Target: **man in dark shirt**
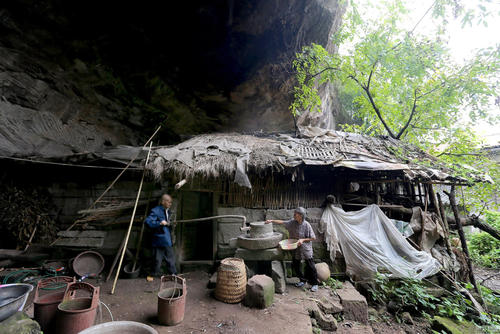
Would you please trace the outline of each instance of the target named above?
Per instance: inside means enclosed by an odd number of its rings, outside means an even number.
[[[313,257],[312,241],[316,239],[315,234],[310,224],[305,220],[306,210],[299,206],[294,213],[294,218],[288,221],[278,220],[267,220],[266,223],[284,224],[289,233],[291,239],[298,239],[298,246],[293,257],[292,264],[293,269],[301,281],[295,285],[298,287],[304,286],[306,279],[311,285],[311,291],[316,292],[318,289],[318,284],[317,273]],[[300,265],[302,260],[306,262],[305,275],[302,275],[302,271]]]
[[[153,232],[152,243],[153,256],[155,261],[154,269],[152,275],[157,277],[161,276],[161,269],[162,261],[165,260],[169,274],[175,275],[177,273],[175,263],[175,256],[173,248],[172,237],[171,233],[172,229],[171,217],[172,215],[170,208],[172,204],[172,197],[167,194],[162,194],[159,205],[152,209],[150,215],[146,218],[145,222]]]

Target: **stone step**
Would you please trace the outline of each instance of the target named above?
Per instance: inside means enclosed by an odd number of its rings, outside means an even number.
[[[374,334],[373,330],[372,330],[371,326],[362,324],[356,322],[348,321],[342,321],[344,322],[338,324],[338,326],[337,330],[334,334]]]
[[[343,309],[344,315],[344,319],[349,320],[357,321],[364,324],[368,324],[368,307],[367,302],[365,297],[358,292],[350,282],[344,282],[344,283],[341,289],[335,290],[340,298]]]
[[[323,330],[329,331],[333,331],[337,330],[337,322],[333,315],[329,314],[324,314],[315,302],[312,302],[307,304],[306,308],[311,318],[315,319],[316,325]]]

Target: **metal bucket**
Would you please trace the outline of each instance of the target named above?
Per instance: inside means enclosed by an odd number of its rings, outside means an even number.
[[[141,323],[130,321],[115,321],[111,322],[108,322],[93,326],[79,333],[80,334],[159,334],[156,330],[149,326]]]
[[[56,319],[56,334],[76,334],[85,329],[93,325],[95,321],[97,311],[97,307],[99,303],[99,287],[95,287],[90,284],[81,282],[76,282],[68,284],[64,296],[63,301],[59,304]],[[90,293],[90,297],[77,297],[77,290],[85,290]],[[73,293],[75,294],[74,299],[71,299]]]
[[[8,318],[18,311],[22,311],[23,309],[29,294],[33,290],[33,286],[29,284],[16,283],[12,284],[8,284],[0,285],[0,322]]]
[[[60,276],[56,277],[52,277],[43,279],[38,282],[35,292],[34,301],[34,319],[39,323],[42,330],[47,333],[52,333],[54,330],[58,304],[62,302],[67,284],[75,282],[74,278],[66,276]],[[40,294],[41,290],[52,289],[51,292],[43,295]]]
[[[185,310],[185,303],[187,291],[185,279],[175,275],[170,275],[166,276],[161,276],[160,289],[158,293],[158,319],[160,324],[171,326],[178,324],[183,321]]]

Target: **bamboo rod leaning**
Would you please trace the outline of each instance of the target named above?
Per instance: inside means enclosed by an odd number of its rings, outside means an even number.
[[[120,259],[117,271],[111,292],[111,294],[114,294],[115,289],[116,285],[123,261],[124,256],[126,251],[128,242],[130,235],[131,229],[133,225],[134,220],[138,202],[140,197],[145,175],[145,169],[143,172],[136,199],[135,204],[131,218],[124,245]],[[146,160],[145,165],[148,163],[152,147],[152,141],[151,141]]]

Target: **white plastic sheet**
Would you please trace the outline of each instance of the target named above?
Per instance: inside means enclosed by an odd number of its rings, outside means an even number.
[[[373,277],[377,271],[390,272],[393,277],[410,277],[420,279],[437,273],[440,268],[440,263],[428,253],[414,249],[401,234],[390,220],[380,209],[377,205],[371,205],[359,211],[347,212],[331,204],[324,209],[320,225],[320,232],[325,233],[325,240],[333,262],[337,250],[341,250],[346,262],[346,272],[357,279],[367,279]]]

